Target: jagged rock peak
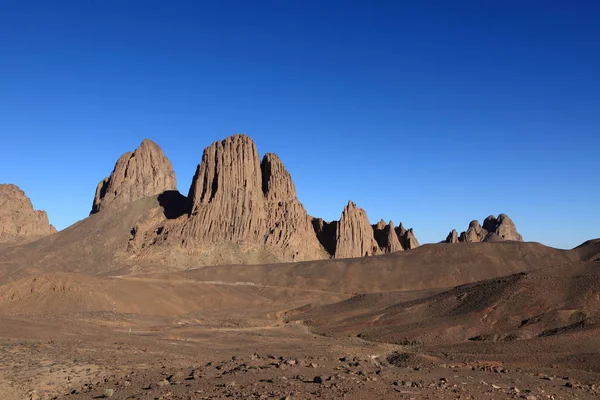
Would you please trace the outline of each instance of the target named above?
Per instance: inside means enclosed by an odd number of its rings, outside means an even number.
[[[395,228],[396,235],[397,235],[401,245],[404,250],[408,250],[413,249],[419,246],[419,243],[416,237],[412,228],[407,230],[401,222],[398,227]]]
[[[207,204],[214,201],[220,201],[227,196],[239,197],[237,192],[243,191],[247,199],[262,197],[262,180],[259,156],[254,141],[249,137],[243,134],[235,134],[223,140],[214,142],[203,151],[202,159],[194,177],[188,196],[192,204],[192,212],[197,209],[200,204]]]
[[[445,241],[447,243],[457,243],[459,242],[458,238],[458,234],[456,230],[454,228],[448,235]]]
[[[508,240],[517,241],[523,241],[522,236],[518,233],[514,222],[505,214],[500,214],[497,218],[493,215],[488,216],[484,221],[482,227],[477,220],[471,221],[467,230],[467,231],[461,233],[458,242],[492,242]],[[446,243],[457,243],[451,233],[445,240]]]
[[[374,237],[373,229],[368,219],[366,212],[350,200],[343,211],[337,227],[336,238],[336,247],[335,258],[349,258],[367,256],[378,254],[381,252],[378,244]]]
[[[278,156],[272,153],[266,153],[261,162],[262,178],[262,187],[264,195],[269,201],[280,200],[290,200],[296,198],[296,191],[291,176]]]
[[[408,250],[417,248],[420,245],[414,233],[413,228],[411,228],[407,230],[404,241],[405,241],[404,247]]]
[[[0,243],[22,243],[38,239],[56,232],[56,230],[49,222],[48,217],[45,211],[38,210],[34,210],[31,201],[19,187],[13,184],[0,184]]]
[[[144,139],[138,148],[132,152],[127,152],[118,159],[110,176],[102,180],[97,187],[91,214],[96,213],[106,208],[130,203],[141,198],[156,195],[168,190],[176,190],[176,177],[171,163],[157,144],[149,139]]]
[[[393,222],[391,221],[386,225],[383,219],[377,224],[373,226],[374,234],[376,240],[380,248],[383,253],[390,253],[394,252],[403,251],[404,249],[396,232]]]

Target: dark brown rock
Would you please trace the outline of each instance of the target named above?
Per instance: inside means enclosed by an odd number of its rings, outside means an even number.
[[[135,152],[127,152],[118,159],[110,176],[102,180],[97,187],[91,214],[93,214],[110,207],[121,206],[142,198],[157,195],[168,190],[174,190],[176,186],[176,179],[171,163],[157,144],[145,138]]]
[[[30,200],[20,188],[12,184],[0,184],[0,243],[24,243],[38,239],[56,232],[56,230],[49,222],[48,217],[45,211],[35,210]]]

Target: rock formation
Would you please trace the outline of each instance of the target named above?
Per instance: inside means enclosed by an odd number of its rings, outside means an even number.
[[[322,258],[326,255],[315,234],[311,220],[303,206],[297,198],[295,188],[290,175],[278,156],[268,152],[261,162],[263,192],[265,197],[267,216],[266,222],[267,230],[265,243],[269,246],[283,249],[285,256],[290,257],[294,260],[304,260]]]
[[[90,214],[94,214],[108,207],[123,205],[145,197],[157,195],[168,190],[174,190],[176,186],[176,179],[171,163],[157,144],[145,138],[135,152],[127,152],[118,159],[110,176],[102,180],[97,186],[92,209]]]
[[[190,187],[187,198],[174,191],[175,179],[171,164],[157,145],[147,140],[133,153],[127,153],[119,159],[111,176],[100,183],[94,201],[93,213],[115,205],[121,205],[143,197],[158,195],[158,203],[163,207],[163,215],[156,214],[132,228],[127,251],[140,253],[166,246],[183,247],[186,252],[208,254],[219,260],[231,259],[227,257],[219,257],[217,247],[230,244],[242,252],[267,252],[273,261],[299,261],[316,259],[358,257],[400,251],[417,247],[418,243],[411,229],[395,228],[392,222],[372,227],[364,211],[351,202],[346,206],[339,221],[329,223],[317,218],[311,218],[297,198],[295,186],[289,173],[277,155],[268,152],[261,160],[255,144],[247,135],[236,134],[205,148]]]
[[[230,242],[255,244],[278,250],[284,260],[304,260],[325,258],[326,254],[315,235],[310,218],[296,196],[296,192],[290,174],[277,156],[270,153],[266,154],[261,162],[254,142],[247,136],[238,134],[212,144],[204,151],[201,164],[197,168],[188,197],[190,201],[190,216],[185,230],[185,239],[187,243],[215,243]]]
[[[48,217],[45,211],[35,210],[30,200],[20,188],[12,184],[0,184],[0,243],[22,243],[32,241],[56,232],[56,230],[49,222]]]
[[[449,234],[446,239],[445,242],[448,243],[459,243],[457,231],[454,228]]]
[[[368,219],[366,212],[351,201],[349,201],[343,211],[337,227],[336,238],[336,247],[335,258],[349,258],[375,255],[381,253],[379,246],[374,237],[373,230]]]
[[[461,233],[460,237],[456,238],[456,230],[451,231],[445,241],[447,243],[455,243],[459,242],[463,243],[480,242],[492,242],[508,240],[517,241],[523,241],[522,236],[517,232],[516,227],[512,220],[506,214],[500,214],[497,218],[492,215],[488,216],[484,221],[482,227],[477,220],[471,221],[467,230]]]
[[[412,228],[406,230],[401,222],[400,224],[395,230],[398,237],[403,248],[406,250],[417,248],[419,244],[418,240],[417,240]]]
[[[500,214],[497,219],[492,215],[488,216],[484,222],[484,227],[490,234],[494,233],[498,236],[500,240],[523,241],[522,237],[517,231],[516,227],[514,223],[508,216],[504,214]]]
[[[380,220],[379,223],[373,226],[374,233],[375,239],[378,243],[379,247],[383,253],[390,253],[394,252],[403,251],[404,249],[396,232],[393,222],[391,220],[387,225],[384,220]]]
[[[480,224],[477,220],[470,221],[470,223],[468,228],[466,232],[461,233],[460,242],[482,242],[485,238],[488,232],[483,229]]]

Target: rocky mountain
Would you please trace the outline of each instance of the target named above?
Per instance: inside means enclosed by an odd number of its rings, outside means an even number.
[[[518,233],[514,223],[506,214],[500,214],[497,218],[492,215],[488,216],[484,221],[483,226],[476,220],[471,221],[467,230],[463,232],[458,236],[456,230],[452,230],[444,241],[446,243],[485,242],[508,241],[523,241],[522,236]]]
[[[418,243],[412,230],[392,224],[371,226],[365,211],[351,202],[344,208],[339,221],[328,222],[310,217],[298,199],[291,175],[277,155],[268,152],[261,160],[253,139],[245,135],[237,134],[223,140],[214,142],[204,150],[186,197],[175,191],[175,176],[170,162],[156,143],[146,140],[132,153],[125,153],[117,162],[111,175],[99,184],[94,201],[93,214],[108,208],[125,205],[145,197],[157,196],[164,210],[163,214],[155,212],[131,228],[131,237],[128,244],[128,251],[140,255],[177,248],[189,254],[211,255],[209,263],[225,263],[252,258],[251,254],[264,253],[260,262],[295,261],[358,257],[401,251],[417,247]],[[226,252],[239,254],[238,258],[227,257]]]
[[[135,151],[125,153],[118,159],[110,176],[99,182],[94,199],[91,214],[96,213],[108,207],[118,206],[130,203],[141,198],[157,195],[165,191],[176,189],[176,178],[171,163],[157,144],[146,138]]]
[[[56,232],[56,230],[49,222],[48,217],[45,211],[35,210],[30,200],[20,188],[12,184],[0,184],[0,243],[24,243],[38,239]]]

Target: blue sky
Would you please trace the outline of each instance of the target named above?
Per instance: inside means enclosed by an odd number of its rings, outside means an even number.
[[[600,234],[600,7],[596,1],[411,2],[391,1],[116,1],[4,1],[0,2],[0,89],[1,181],[19,185],[30,196],[36,208],[48,210],[51,222],[61,230],[88,215],[97,182],[109,174],[119,154],[135,148],[146,136],[160,144],[176,169],[179,190],[186,194],[203,149],[212,142],[238,132],[248,133],[256,142],[260,153],[276,152],[292,173],[299,197],[311,215],[336,220],[349,199],[365,209],[373,223],[382,218],[413,227],[421,242],[438,242],[453,228],[464,230],[471,219],[483,220],[489,214],[507,213],[514,220],[525,239],[567,249]]]

